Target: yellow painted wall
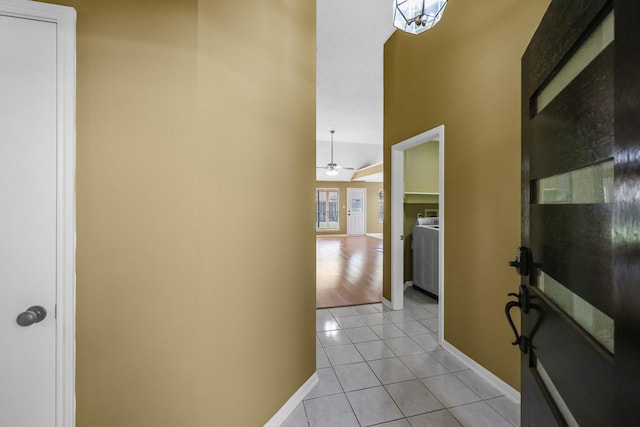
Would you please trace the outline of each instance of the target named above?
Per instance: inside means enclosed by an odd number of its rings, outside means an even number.
[[[316,188],[330,188],[339,190],[340,211],[339,218],[339,230],[334,230],[326,231],[320,230],[316,231],[317,235],[324,235],[347,234],[347,188],[364,188],[368,191],[366,195],[367,201],[367,214],[366,233],[383,233],[383,224],[378,222],[378,190],[383,188],[383,183],[367,182],[350,182],[328,181],[316,181]]]
[[[445,339],[514,387],[519,388],[519,352],[510,343],[513,339],[504,317],[504,306],[508,292],[516,291],[518,280],[514,271],[506,266],[520,242],[520,58],[550,1],[544,0],[524,2],[460,0],[449,4],[441,22],[433,29],[416,37],[397,30],[385,45],[384,163],[389,165],[392,145],[444,123],[445,131]],[[390,298],[390,264],[389,241],[390,221],[385,221],[384,296]],[[389,194],[390,173],[385,170],[385,191]],[[389,219],[390,211],[388,206],[384,215]]]
[[[94,0],[58,1],[77,8],[77,423],[78,427],[153,427],[262,426],[315,371],[315,245],[313,197],[315,161],[315,2],[282,1],[153,0],[111,1]],[[277,216],[246,210],[248,197],[252,206],[275,206]],[[275,162],[285,163],[287,168],[273,168]],[[262,222],[254,226],[257,213]]]
[[[430,141],[404,151],[404,178],[405,192],[420,192],[439,193],[439,145],[437,141]]]

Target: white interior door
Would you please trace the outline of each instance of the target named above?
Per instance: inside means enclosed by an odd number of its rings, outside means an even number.
[[[366,231],[366,189],[347,188],[347,235],[364,235]]]
[[[0,15],[0,284],[0,426],[23,426],[54,427],[56,420],[56,346],[57,188],[56,23]],[[26,313],[31,306],[39,306],[46,310],[46,316],[41,321],[28,325],[39,317]],[[21,322],[26,326],[19,326],[17,319],[22,312]]]

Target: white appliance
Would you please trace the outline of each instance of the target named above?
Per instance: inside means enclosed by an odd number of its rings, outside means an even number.
[[[413,238],[412,242],[413,252],[413,285],[421,291],[437,299],[439,290],[438,283],[439,251],[439,217],[429,217],[427,218],[418,218],[413,229]]]

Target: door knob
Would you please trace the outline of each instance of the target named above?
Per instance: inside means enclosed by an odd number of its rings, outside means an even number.
[[[16,320],[18,325],[24,327],[29,326],[35,323],[41,322],[45,318],[47,313],[45,308],[41,306],[31,306],[26,311],[19,314]]]

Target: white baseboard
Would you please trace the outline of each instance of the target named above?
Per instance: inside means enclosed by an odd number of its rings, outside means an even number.
[[[520,404],[520,393],[508,384],[478,363],[469,357],[447,341],[444,341],[442,345],[444,349],[468,365],[471,369],[504,394],[504,396]]]
[[[314,372],[312,376],[299,388],[268,422],[263,427],[279,427],[290,415],[319,381],[318,374]]]
[[[406,291],[406,289],[412,286],[413,286],[413,281],[409,281],[405,282],[403,286],[404,286],[404,290]]]

